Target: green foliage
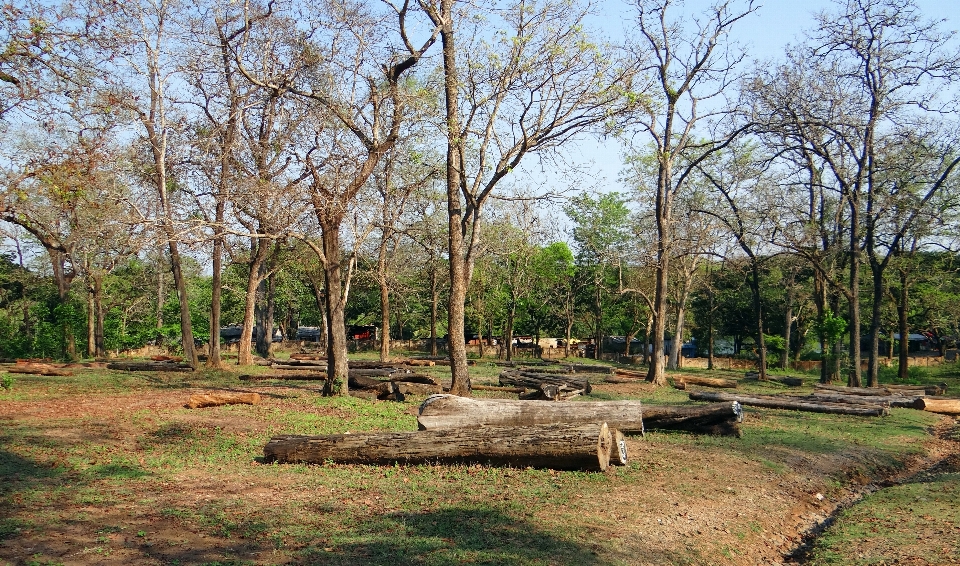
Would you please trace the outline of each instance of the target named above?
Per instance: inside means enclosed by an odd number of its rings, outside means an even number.
[[[11,391],[15,380],[9,374],[5,374],[0,377],[0,388],[1,388],[8,392]]]
[[[830,308],[824,310],[822,318],[814,323],[813,327],[818,336],[822,338],[828,345],[836,342],[842,338],[846,332],[847,326],[847,321],[841,317],[834,314]]]

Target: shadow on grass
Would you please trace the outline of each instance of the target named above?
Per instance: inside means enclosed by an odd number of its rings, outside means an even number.
[[[528,522],[494,509],[456,507],[420,513],[395,513],[369,520],[356,526],[352,535],[326,543],[308,546],[301,554],[304,563],[329,565],[344,564],[450,566],[464,563],[508,565],[561,564],[600,566],[612,564],[597,556],[591,545],[576,541],[572,534],[548,532]]]

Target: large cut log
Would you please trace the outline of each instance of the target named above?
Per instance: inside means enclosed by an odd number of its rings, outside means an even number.
[[[574,373],[587,373],[602,374],[606,375],[614,373],[614,369],[612,366],[585,364],[564,364],[564,366]]]
[[[432,367],[436,365],[436,362],[432,360],[415,359],[406,360],[406,365],[417,367]]]
[[[675,376],[675,383],[678,389],[685,389],[687,385],[696,385],[717,388],[737,388],[739,384],[735,380],[715,378],[710,378],[688,375]]]
[[[494,386],[472,384],[471,387],[472,390],[487,391],[494,391],[507,392],[512,393],[521,394],[527,391],[527,389],[523,387]]]
[[[646,430],[679,430],[721,436],[741,436],[740,424],[743,419],[742,409],[738,401],[710,403],[705,405],[685,406],[663,405],[644,405],[643,423]]]
[[[199,408],[238,404],[245,404],[254,405],[259,404],[261,399],[259,393],[208,393],[191,395],[186,406],[190,408]]]
[[[736,401],[743,405],[777,409],[782,409],[831,414],[841,414],[867,416],[884,416],[889,414],[888,407],[864,405],[860,406],[847,404],[816,402],[793,396],[752,395],[752,396],[710,391],[694,391],[689,393],[689,399],[694,400],[715,402],[722,401]]]
[[[892,389],[885,386],[874,388],[864,388],[830,385],[817,383],[814,387],[819,390],[831,391],[847,395],[868,396],[888,396],[894,394],[911,395],[925,395],[924,387],[918,386],[914,389]]]
[[[891,395],[887,396],[869,396],[847,395],[825,391],[814,391],[809,397],[817,402],[858,404],[874,404],[892,407],[922,409],[919,405],[922,396]]]
[[[291,355],[291,359],[286,360],[272,359],[270,361],[272,367],[283,366],[303,367],[315,369],[315,368],[320,367],[326,368],[328,363],[326,359],[317,360],[294,358]]]
[[[620,368],[615,368],[613,372],[614,375],[628,378],[645,380],[648,375],[644,372],[637,371]]]
[[[592,424],[517,427],[480,427],[412,432],[342,434],[323,436],[280,436],[272,438],[264,447],[265,462],[321,464],[327,462],[390,465],[396,463],[414,464],[427,463],[475,463],[508,466],[579,470],[607,470],[614,442],[607,423]]]
[[[960,415],[960,399],[933,399],[928,397],[926,398],[922,398],[918,408],[920,408],[925,411],[943,414],[954,415]]]
[[[416,383],[428,385],[434,385],[439,386],[440,382],[435,378],[431,376],[423,374],[403,373],[397,374],[391,377],[390,381],[400,381],[410,383]]]
[[[638,401],[573,402],[567,403],[547,401],[527,401],[507,399],[478,399],[447,395],[434,395],[424,400],[419,409],[418,424],[420,430],[431,430],[465,428],[480,425],[509,426],[529,426],[565,423],[569,424],[599,422],[607,422],[612,428],[621,430],[627,434],[643,432],[642,404]]]
[[[349,372],[348,384],[349,388],[364,389],[377,389],[383,384],[387,382],[363,375],[351,372]]]
[[[592,389],[589,381],[581,379],[575,379],[554,375],[523,371],[510,371],[508,370],[501,373],[499,377],[499,383],[503,386],[517,386],[532,389],[539,389],[541,384],[545,383],[556,385],[563,391],[568,391],[583,390],[586,394],[590,393]]]
[[[294,353],[290,355],[290,359],[294,360],[305,361],[322,361],[325,365],[327,361],[325,354],[307,353]]]

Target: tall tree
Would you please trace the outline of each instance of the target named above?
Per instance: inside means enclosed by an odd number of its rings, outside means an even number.
[[[701,122],[724,119],[725,112],[719,104],[725,92],[739,80],[736,69],[745,56],[728,42],[729,34],[736,24],[756,9],[753,0],[738,2],[729,0],[717,3],[700,15],[689,19],[689,27],[673,16],[672,0],[637,0],[636,30],[638,39],[631,45],[652,87],[649,93],[641,93],[641,108],[635,117],[634,126],[648,144],[652,142],[657,171],[653,202],[657,232],[656,247],[656,288],[654,300],[653,352],[647,379],[660,386],[666,383],[664,372],[664,333],[666,328],[670,259],[674,251],[674,200],[693,168],[746,129],[742,126],[725,135],[705,139],[695,128]]]

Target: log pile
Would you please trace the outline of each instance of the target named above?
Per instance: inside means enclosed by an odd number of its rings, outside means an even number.
[[[499,382],[500,386],[521,387],[532,390],[531,395],[522,394],[526,400],[567,400],[582,394],[590,394],[592,388],[588,380],[580,379],[574,379],[552,374],[527,371],[520,371],[506,370],[499,375]]]
[[[853,404],[818,401],[814,398],[783,395],[745,395],[708,391],[694,391],[689,393],[689,399],[694,400],[716,402],[724,401],[729,402],[736,401],[745,406],[751,406],[831,414],[841,414],[867,416],[885,416],[889,414],[889,408],[878,404]]]
[[[513,427],[486,426],[412,432],[339,434],[323,436],[278,436],[271,439],[264,448],[265,462],[322,464],[327,462],[380,465],[434,463],[444,464],[471,463],[570,470],[590,470],[605,471],[609,466],[614,443],[614,435],[606,423]],[[625,451],[625,443],[615,449]]]

